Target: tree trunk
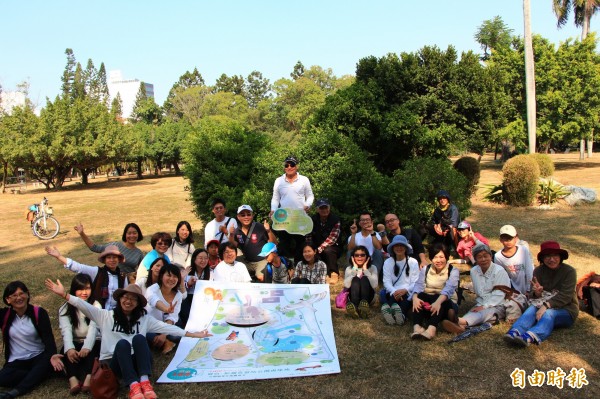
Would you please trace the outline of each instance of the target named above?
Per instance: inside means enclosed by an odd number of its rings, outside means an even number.
[[[527,124],[529,143],[529,153],[535,153],[536,147],[536,136],[537,132],[536,123],[536,105],[535,84],[534,61],[530,17],[530,0],[523,0],[524,29],[525,57],[526,98],[527,112]]]
[[[80,169],[80,170],[82,174],[81,181],[82,185],[87,185],[88,183],[88,175],[90,171],[90,169],[84,168],[85,169]]]
[[[592,157],[593,151],[593,129],[591,135],[587,140],[587,157],[590,158]]]
[[[585,139],[582,137],[580,141],[580,155],[579,159],[582,160],[584,160],[585,146]]]
[[[175,169],[175,173],[176,175],[180,175],[181,174],[181,170],[180,169],[177,161],[176,161],[174,162],[173,163],[173,168]]]
[[[142,158],[138,158],[136,162],[137,164],[137,179],[141,179],[143,178],[142,173]]]
[[[3,163],[3,167],[2,186],[2,193],[4,194],[6,191],[7,173],[8,174],[7,170],[8,166],[8,162],[4,161]]]
[[[497,159],[497,156],[499,148],[499,142],[500,144],[499,140],[497,140],[495,145],[494,156],[494,161],[498,160]]]

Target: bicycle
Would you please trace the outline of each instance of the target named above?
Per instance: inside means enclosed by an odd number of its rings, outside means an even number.
[[[30,221],[33,234],[43,240],[48,240],[57,236],[60,229],[60,225],[53,215],[53,209],[48,206],[48,200],[45,196],[41,203],[31,205],[27,214],[27,220]]]

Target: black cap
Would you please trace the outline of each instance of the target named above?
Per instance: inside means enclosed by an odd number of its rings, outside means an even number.
[[[291,163],[298,164],[298,162],[296,158],[292,156],[288,156],[284,161],[284,165],[286,163]]]
[[[325,206],[330,206],[329,200],[325,198],[321,198],[316,201],[315,206],[318,208]]]

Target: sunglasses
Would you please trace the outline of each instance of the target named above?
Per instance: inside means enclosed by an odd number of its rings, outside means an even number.
[[[287,163],[283,166],[286,168],[292,168],[296,167],[296,164],[292,163]]]
[[[171,242],[166,242],[160,241],[156,243],[156,246],[170,246],[171,244]]]
[[[357,253],[352,256],[356,257],[365,257],[368,255],[361,253]]]

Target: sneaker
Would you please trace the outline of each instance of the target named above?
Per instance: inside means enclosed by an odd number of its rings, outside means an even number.
[[[329,279],[329,283],[330,285],[334,285],[338,283],[339,279],[339,274],[334,272],[330,275]]]
[[[392,314],[391,308],[388,304],[384,304],[381,308],[381,310],[383,317],[385,321],[388,325],[394,325],[395,323],[395,319]]]
[[[521,347],[525,347],[529,346],[529,344],[527,340],[523,339],[523,337],[518,330],[514,329],[511,329],[505,334],[503,338],[505,342],[511,345]]]
[[[139,382],[137,382],[130,385],[129,398],[130,399],[145,399],[145,397],[143,393],[142,392],[141,386]]]
[[[361,300],[359,303],[359,305],[358,312],[361,318],[366,319],[369,317],[369,303],[365,300]]]
[[[396,324],[402,326],[405,322],[406,318],[398,304],[393,304],[391,307],[391,312]]]
[[[346,306],[346,310],[348,315],[353,318],[356,319],[360,318],[359,317],[359,315],[355,306],[352,302],[348,302]]]
[[[149,380],[147,380],[140,383],[141,389],[143,393],[144,398],[147,399],[157,399],[158,397],[153,388]]]
[[[450,320],[445,319],[440,322],[442,328],[447,332],[454,334],[460,334],[464,332],[465,332],[465,328],[462,326],[456,323],[450,321]]]
[[[528,332],[521,334],[521,338],[527,343],[527,346],[531,344],[539,345],[541,341],[538,338],[536,334],[530,331],[526,331]]]

